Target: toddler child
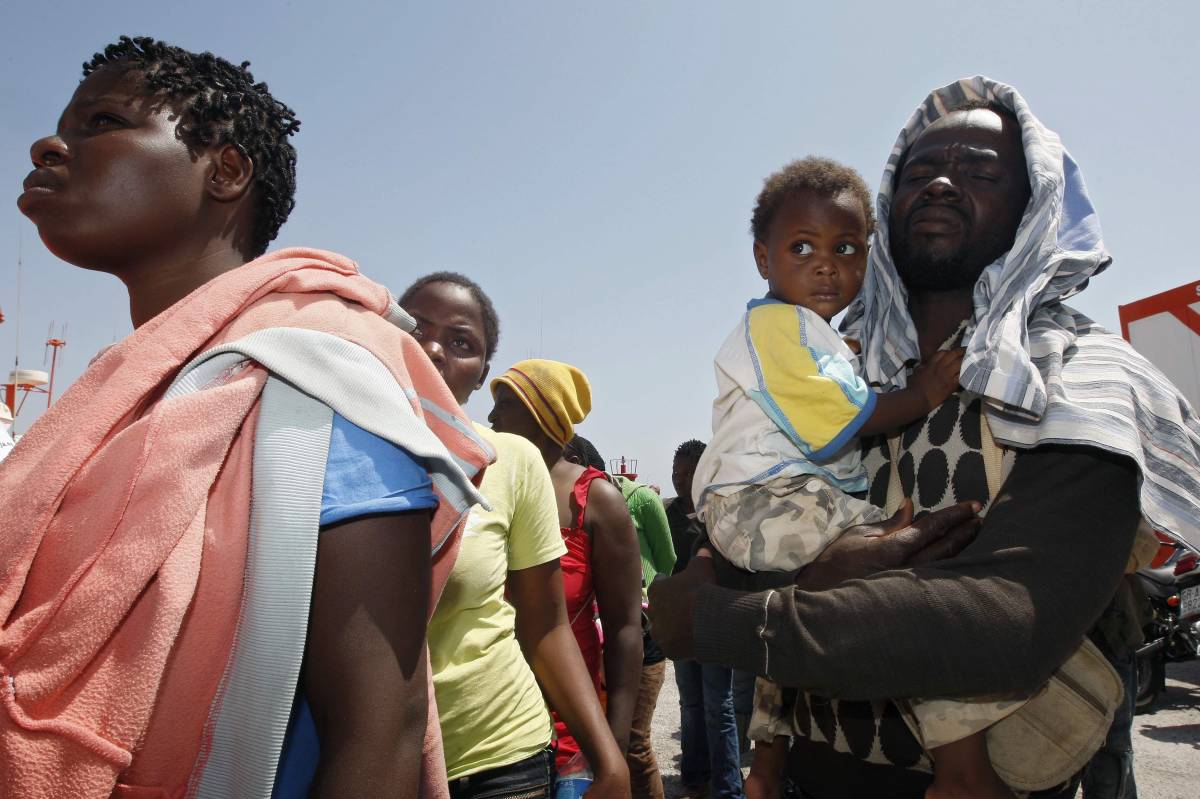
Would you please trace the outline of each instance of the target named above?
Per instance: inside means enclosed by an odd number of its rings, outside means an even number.
[[[856,297],[864,278],[869,237],[875,226],[869,191],[857,172],[827,159],[811,157],[792,163],[766,180],[752,219],[754,261],[769,287],[767,297],[753,301],[714,359],[719,392],[713,408],[713,437],[698,464],[695,483],[696,507],[714,545],[733,565],[748,571],[794,572],[813,560],[846,528],[885,520],[885,511],[855,496],[868,488],[857,438],[891,431],[927,415],[957,390],[963,350],[942,350],[914,370],[905,389],[876,395],[858,374],[857,355],[828,323]],[[934,749],[936,794],[953,795],[952,786],[970,796],[1012,796],[990,767],[983,730]],[[757,748],[747,795],[777,796],[786,756],[790,719],[758,719],[750,724]],[[778,687],[761,678],[755,692],[778,692]],[[921,703],[914,702],[914,716],[921,721]],[[755,700],[756,708],[774,704]]]

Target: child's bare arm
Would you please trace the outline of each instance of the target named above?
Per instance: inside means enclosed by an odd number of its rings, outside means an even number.
[[[878,395],[874,410],[859,432],[859,436],[869,436],[889,432],[918,419],[932,411],[957,390],[964,348],[938,351],[925,363],[917,367],[910,379],[907,387],[900,390]]]

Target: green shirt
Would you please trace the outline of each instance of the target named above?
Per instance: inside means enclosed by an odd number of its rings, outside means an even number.
[[[648,487],[620,476],[614,476],[614,480],[621,491],[632,518],[638,538],[643,572],[643,601],[645,597],[646,588],[658,573],[670,575],[677,558],[664,505],[658,494]]]

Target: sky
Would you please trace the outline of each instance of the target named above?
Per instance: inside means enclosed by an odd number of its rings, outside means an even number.
[[[1115,263],[1071,304],[1109,327],[1118,327],[1117,306],[1200,278],[1200,265],[1187,249],[1200,170],[1197,152],[1200,3],[1096,0],[857,2],[360,2],[68,2],[44,1],[0,6],[0,181],[10,196],[0,215],[0,369],[6,375],[18,353],[22,369],[41,369],[49,333],[67,339],[57,374],[56,394],[83,371],[94,352],[131,332],[126,295],[117,279],[69,266],[50,255],[15,205],[33,141],[50,132],[80,77],[80,64],[120,34],[145,35],[252,64],[251,70],[300,117],[297,206],[275,244],[313,246],[342,252],[397,293],[420,274],[449,268],[475,278],[492,297],[502,320],[494,375],[527,356],[568,361],[587,373],[593,388],[593,413],[577,428],[608,458],[636,458],[641,476],[670,493],[670,456],[679,442],[711,435],[712,357],[750,299],[766,291],[751,261],[750,214],[763,178],[793,158],[818,153],[854,166],[875,188],[898,130],[932,88],[979,73],[1014,85],[1080,163]],[[45,397],[30,396],[16,423],[22,433],[45,407]],[[468,414],[483,422],[491,406],[485,389],[467,403]]]

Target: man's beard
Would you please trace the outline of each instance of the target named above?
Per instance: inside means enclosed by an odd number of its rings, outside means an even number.
[[[973,288],[983,270],[984,266],[970,267],[970,254],[962,247],[952,253],[941,255],[926,251],[908,252],[906,247],[898,246],[894,250],[894,263],[901,280],[909,291],[927,292],[952,291]]]
[[[952,253],[937,253],[918,247],[911,247],[906,233],[896,232],[891,248],[897,272],[909,292],[936,292],[972,289],[986,268],[1006,253],[1013,245],[1013,237],[994,231],[974,243],[963,242]]]

